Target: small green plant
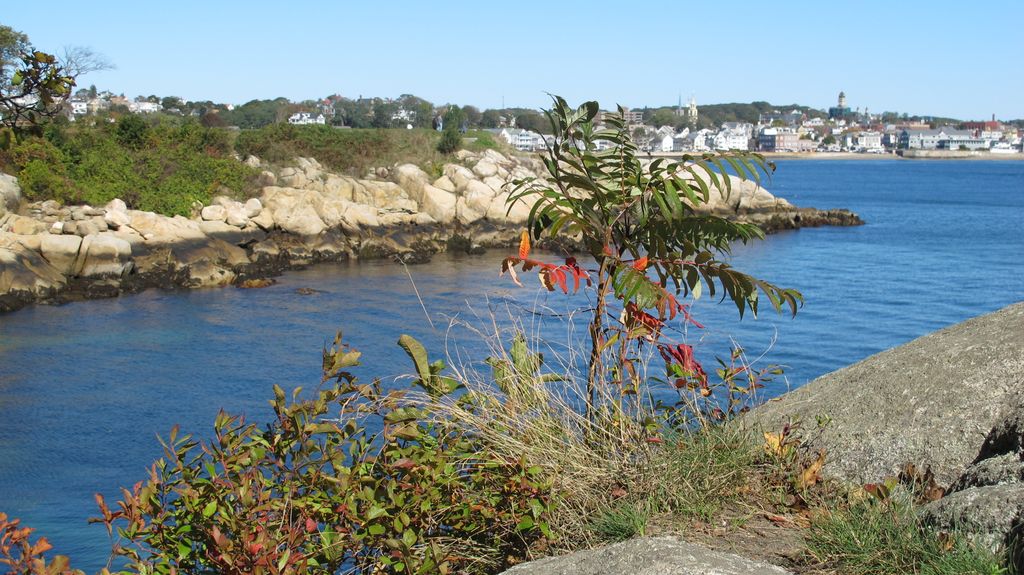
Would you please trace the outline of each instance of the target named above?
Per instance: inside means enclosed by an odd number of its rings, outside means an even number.
[[[815,564],[845,575],[893,575],[911,573],[934,575],[997,575],[1004,572],[998,560],[991,552],[975,546],[958,534],[940,534],[926,529],[918,522],[915,506],[909,497],[892,496],[883,501],[870,498],[836,510],[828,511],[812,523],[807,536],[808,555]]]
[[[589,526],[592,531],[603,541],[616,542],[644,536],[652,513],[650,501],[640,501],[638,502],[620,502],[600,512],[594,517]]]

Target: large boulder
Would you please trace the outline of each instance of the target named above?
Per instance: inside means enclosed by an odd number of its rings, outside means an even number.
[[[194,244],[184,244],[172,247],[173,253],[179,265],[188,268],[190,287],[209,287],[224,286],[233,282],[237,276],[237,271],[250,263],[246,251],[237,246],[215,238],[209,238],[206,242]]]
[[[202,208],[201,215],[202,220],[207,221],[224,221],[227,214],[226,208],[222,205],[210,205]]]
[[[42,234],[40,244],[40,251],[43,257],[63,275],[74,275],[76,264],[83,238],[73,235]]]
[[[392,182],[364,180],[360,182],[361,186],[355,188],[353,194],[353,201],[375,207],[383,211],[402,211],[412,213],[418,211],[418,202],[411,198],[405,189]]]
[[[731,214],[741,210],[750,211],[757,211],[794,208],[786,199],[776,197],[762,187],[756,182],[729,175],[727,183],[719,176],[721,187],[714,186],[709,177],[698,171],[698,176],[709,189],[709,196],[708,201],[696,207],[701,211],[727,213]],[[687,174],[686,179],[693,180],[693,176]]]
[[[271,186],[264,188],[261,200],[265,211],[269,211],[277,227],[287,232],[301,236],[316,236],[328,228],[317,212],[317,205],[323,201],[323,197],[318,192],[293,188]]]
[[[48,224],[34,218],[11,213],[4,217],[2,226],[0,224],[0,231],[13,233],[19,235],[29,235],[40,234],[46,232],[48,228]]]
[[[67,280],[63,274],[46,260],[35,250],[25,245],[17,238],[8,234],[0,234],[0,311],[9,311],[29,302],[54,295],[64,288]]]
[[[135,210],[128,210],[130,221],[128,225],[147,241],[152,241],[159,244],[177,243],[177,242],[202,240],[206,235],[200,230],[198,223],[181,216],[168,217],[151,212]]]
[[[21,199],[21,189],[16,177],[4,173],[0,173],[0,216],[2,216],[7,212],[13,212],[18,209]]]
[[[475,174],[481,178],[485,178],[495,176],[497,173],[498,167],[494,162],[485,158],[478,161],[472,169]]]
[[[428,174],[416,165],[412,164],[402,164],[395,168],[393,175],[399,186],[405,190],[411,199],[415,200],[418,203],[422,203],[423,188],[430,184],[430,179]]]
[[[674,537],[644,537],[630,540],[596,549],[582,551],[562,556],[541,559],[521,564],[506,571],[502,575],[738,575],[784,575],[792,573],[780,567],[691,544]]]
[[[82,241],[74,266],[74,275],[86,278],[118,278],[131,269],[132,263],[132,249],[130,243],[110,232],[86,235]]]
[[[922,520],[938,529],[947,531],[956,529],[994,550],[1013,543],[1024,526],[1024,390],[1019,390],[1014,399],[1006,405],[1001,416],[984,441],[975,460],[949,488],[950,493],[941,499],[927,505],[921,512]],[[1024,565],[1021,557],[1016,557],[1018,572]]]
[[[431,185],[426,185],[423,190],[422,211],[430,215],[433,219],[442,224],[447,224],[453,221],[456,216],[456,212],[457,196],[453,193],[442,190]]]
[[[920,513],[921,518],[924,523],[940,531],[965,533],[975,541],[995,550],[1006,544],[1011,531],[1024,521],[1024,483],[1007,483],[1003,484],[967,488],[950,494],[925,506]]]
[[[486,214],[488,209],[496,194],[495,190],[483,183],[478,181],[470,181],[467,186],[463,194],[466,204],[469,208],[482,215]]]
[[[526,223],[528,220],[532,205],[521,199],[509,205],[509,192],[501,192],[494,197],[489,206],[486,213],[486,217],[492,221],[509,223],[507,224],[520,225]]]
[[[457,191],[464,190],[470,181],[477,180],[476,176],[472,171],[465,167],[457,164],[446,164],[443,169],[444,175],[454,184]]]
[[[105,212],[103,217],[109,228],[117,230],[123,227],[130,226],[131,220],[127,207],[124,201],[116,198],[108,203],[104,209]]]
[[[984,443],[1000,426],[1013,427],[1006,422],[1005,406],[1014,404],[1024,386],[1024,303],[1015,304],[993,313],[974,318],[872,356],[853,365],[821,377],[753,410],[745,421],[770,431],[795,418],[809,430],[820,417],[829,423],[818,433],[807,433],[811,448],[822,448],[828,453],[824,473],[838,478],[859,483],[875,482],[897,474],[906,463],[915,463],[920,470],[929,465],[941,485],[950,485],[978,458]]]
[[[356,185],[356,181],[348,177],[329,174],[323,182],[321,193],[325,198],[334,199],[341,199],[352,202]]]

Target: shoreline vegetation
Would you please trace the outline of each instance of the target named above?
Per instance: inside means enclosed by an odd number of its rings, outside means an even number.
[[[0,282],[0,313],[35,302],[53,303],[115,296],[154,287],[174,289],[237,285],[252,288],[285,271],[321,262],[388,258],[418,264],[443,251],[470,253],[514,246],[530,212],[530,198],[509,202],[513,181],[539,177],[545,168],[536,155],[514,153],[481,132],[457,152],[446,155],[436,151],[441,134],[425,130],[338,130],[324,126],[277,125],[236,135],[192,124],[152,123],[131,116],[113,125],[56,127],[43,137],[23,136],[0,153],[0,162],[15,176],[0,176],[0,264],[7,271]],[[733,191],[724,194],[712,189],[702,210],[755,225],[767,232],[825,225],[859,225],[862,220],[848,211],[795,207],[752,182],[731,178]],[[562,238],[542,244],[562,252],[579,250],[570,238]]]
[[[573,108],[556,96],[549,114],[556,141],[541,161],[495,151],[459,152],[431,165],[396,164],[351,176],[313,159],[327,132],[292,133],[306,154],[286,153],[287,165],[267,165],[282,137],[267,138],[268,149],[241,162],[261,184],[258,197],[207,191],[207,199],[172,217],[131,207],[114,195],[99,207],[66,205],[39,197],[3,216],[0,261],[31,297],[55,298],[78,281],[101,297],[152,280],[225,286],[281,266],[352,257],[415,258],[417,253],[519,244],[500,267],[510,282],[537,281],[551,292],[588,292],[595,304],[588,317],[587,342],[564,358],[538,335],[515,330],[492,334],[486,374],[448,366],[407,334],[397,340],[410,361],[414,377],[387,389],[380,380],[360,381],[350,372],[362,355],[339,332],[322,354],[322,380],[312,394],[273,386],[273,420],[264,424],[222,412],[204,441],[174,427],[164,440],[165,456],[113,504],[97,494],[97,523],[106,526],[123,573],[331,574],[344,571],[401,575],[535,573],[528,560],[659,534],[673,534],[769,562],[750,565],[733,553],[717,559],[750,572],[996,574],[1016,548],[1005,521],[979,535],[976,523],[923,519],[919,511],[946,495],[928,468],[904,467],[897,476],[842,481],[815,439],[828,429],[828,416],[750,427],[757,390],[782,371],[776,366],[752,364],[738,344],[705,368],[676,328],[704,329],[685,302],[705,294],[746,313],[772,310],[796,315],[804,299],[799,292],[751,276],[722,261],[733,243],[763,240],[767,228],[860,223],[854,213],[796,208],[756,184],[769,165],[755,154],[714,154],[685,163],[643,162],[621,111],[606,116],[607,130],[595,131],[596,101]],[[1013,306],[952,333],[954,339],[1003,334],[986,351],[984,380],[1020,377],[1024,308]],[[0,558],[14,573],[69,572],[69,559],[50,556],[51,545],[0,512]],[[1005,430],[991,456],[1011,459],[1023,454],[1015,410],[980,424]],[[536,247],[566,244],[595,261],[595,270],[584,270],[573,257],[548,262]],[[921,362],[950,354],[942,335],[926,349],[907,352]],[[82,194],[80,164],[68,153],[66,192]],[[960,380],[936,366],[953,395]],[[884,356],[872,376],[889,382]],[[653,402],[655,388],[668,392],[669,400]],[[979,369],[965,353],[960,369]],[[613,149],[600,151],[594,140],[612,141]],[[889,410],[908,410],[898,401],[886,401]],[[455,243],[450,230],[471,234]],[[125,153],[126,164],[146,158]]]

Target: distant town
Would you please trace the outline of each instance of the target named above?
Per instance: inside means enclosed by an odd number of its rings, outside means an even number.
[[[901,153],[905,150],[975,152],[998,154],[1021,154],[1024,125],[1019,119],[1007,124],[995,119],[968,121],[901,115],[891,113],[873,114],[859,108],[851,108],[843,91],[839,93],[835,106],[823,111],[797,105],[776,108],[765,102],[699,106],[694,98],[673,107],[634,109],[625,108],[625,118],[639,147],[651,153],[700,153],[721,150],[740,150],[773,153],[841,153],[884,154]],[[126,113],[194,116],[208,126],[254,128],[276,122],[286,122],[297,125],[330,125],[340,128],[441,128],[450,105],[436,106],[416,96],[404,95],[396,99],[331,96],[317,101],[291,102],[285,99],[255,100],[240,106],[207,102],[188,102],[176,97],[140,96],[130,100],[92,87],[77,91],[65,104],[66,115],[71,121],[92,116],[108,116]],[[514,108],[482,111],[470,105],[459,108],[461,128],[487,130],[519,151],[538,151],[545,146],[546,119],[536,110]]]

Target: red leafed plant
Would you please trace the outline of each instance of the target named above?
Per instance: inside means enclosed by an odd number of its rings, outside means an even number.
[[[729,253],[731,244],[764,238],[757,225],[727,220],[699,208],[710,201],[712,192],[727,195],[735,178],[759,181],[761,171],[768,174],[773,167],[757,154],[733,153],[684,156],[679,162],[641,161],[621,112],[601,114],[602,124],[597,123],[599,104],[590,101],[574,109],[556,95],[551,110],[546,111],[554,136],[543,157],[547,177],[515,180],[509,204],[521,201],[533,206],[523,235],[518,255],[506,258],[500,269],[520,285],[515,269],[536,270],[545,289],[576,292],[583,282],[597,291],[589,328],[591,346],[588,365],[586,408],[588,417],[594,413],[599,392],[608,385],[618,386],[623,395],[636,394],[641,384],[635,368],[641,346],[655,345],[666,362],[668,380],[677,381],[676,373],[686,374],[705,395],[710,392],[706,375],[689,347],[664,340],[664,326],[675,319],[701,328],[678,298],[700,297],[703,292],[732,300],[741,316],[747,311],[757,314],[760,294],[767,297],[776,311],[787,305],[794,315],[803,298],[794,290],[779,287],[736,270],[719,258]],[[529,258],[530,240],[564,233],[577,239],[596,266],[594,270],[584,271],[573,257],[558,265]],[[609,321],[609,306],[622,308],[617,321]]]
[[[28,527],[20,527],[20,519],[9,519],[5,513],[0,512],[0,565],[6,566],[8,574],[27,575],[81,575],[82,571],[70,569],[67,557],[58,555],[47,564],[44,554],[53,548],[45,537],[40,537],[34,543],[29,539],[35,529]]]

